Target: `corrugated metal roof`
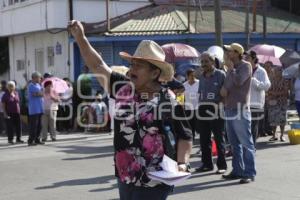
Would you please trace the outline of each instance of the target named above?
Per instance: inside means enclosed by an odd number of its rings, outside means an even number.
[[[145,35],[152,34],[150,35],[157,34],[176,34],[180,32],[187,32],[187,20],[185,15],[179,10],[174,9],[167,6],[158,6],[151,9],[145,10],[145,12],[139,15],[116,27],[111,30],[113,33],[117,33],[119,35]]]
[[[106,35],[117,36],[149,35],[164,34],[174,34],[187,33],[188,16],[187,7],[184,6],[160,5],[146,9],[138,15],[134,16],[131,16],[129,20],[113,28],[110,33],[106,33]],[[273,9],[268,11],[267,16],[267,29],[268,33],[300,33],[300,17],[277,9]],[[191,7],[190,18],[190,33],[215,33],[214,18],[214,11],[212,7],[204,8],[202,12],[203,19],[201,18],[201,14],[199,8]],[[231,33],[236,32],[245,32],[245,11],[240,9],[225,8],[222,10],[223,24],[223,32]],[[263,32],[263,18],[261,12],[258,12],[257,17],[257,32]],[[250,14],[250,28],[252,28],[252,14]]]

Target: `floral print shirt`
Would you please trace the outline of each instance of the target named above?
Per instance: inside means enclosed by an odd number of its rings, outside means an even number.
[[[165,137],[159,128],[157,120],[154,119],[154,113],[159,103],[159,96],[147,101],[144,100],[133,91],[131,84],[123,83],[126,78],[116,73],[112,73],[110,82],[111,88],[118,81],[122,81],[123,84],[110,91],[116,91],[115,95],[111,95],[116,99],[115,116],[115,132],[114,136],[115,162],[116,176],[123,182],[129,184],[133,184],[137,186],[154,186],[157,184],[150,180],[147,175],[147,172],[160,170],[159,164],[162,160],[165,153],[164,141]],[[173,134],[179,139],[191,140],[192,136],[190,129],[187,129],[183,126],[189,126],[183,121],[172,120],[179,123],[175,125],[176,133]],[[162,93],[166,93],[167,89],[163,89]]]

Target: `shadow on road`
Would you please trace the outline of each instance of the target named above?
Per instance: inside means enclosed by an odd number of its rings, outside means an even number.
[[[259,150],[262,150],[272,148],[277,148],[290,146],[291,145],[287,142],[273,142],[266,141],[262,142],[258,142],[256,147],[258,151]]]
[[[63,150],[59,150],[59,152],[63,152],[69,154],[75,154],[88,155],[90,156],[82,157],[77,157],[67,158],[61,159],[67,161],[72,161],[90,159],[95,159],[113,156],[114,154],[113,146],[106,146],[98,147],[84,146],[72,145],[70,146],[60,146],[59,148]]]
[[[51,189],[68,186],[72,186],[89,185],[106,184],[111,182],[111,181],[115,180],[115,176],[111,175],[107,176],[103,176],[94,178],[80,179],[69,180],[60,182],[53,183],[52,185],[39,187],[35,188],[37,190],[42,190]],[[106,189],[108,190],[112,189],[110,188]],[[114,187],[114,186],[115,185],[111,186]]]
[[[204,182],[193,184],[184,185],[180,186],[176,186],[173,193],[174,194],[186,193],[187,191],[190,192],[204,190],[214,188],[225,187],[239,185],[241,184],[237,181],[234,182],[226,180],[216,180],[214,181]],[[221,183],[223,184],[220,184]]]
[[[110,157],[114,155],[114,153],[103,153],[105,154],[101,154],[92,156],[82,157],[66,158],[65,158],[61,160],[68,161],[72,161],[81,160],[96,159],[107,157]]]
[[[89,190],[89,192],[98,192],[109,191],[115,189],[119,188],[118,187],[118,184],[116,183],[114,184],[113,184],[109,187],[105,188],[101,188],[97,189]]]
[[[61,146],[57,148],[60,148],[59,152],[63,152],[69,154],[80,154],[84,155],[89,154],[94,154],[105,153],[114,152],[113,147],[112,145],[106,146],[85,146],[73,145],[70,145],[66,146]]]

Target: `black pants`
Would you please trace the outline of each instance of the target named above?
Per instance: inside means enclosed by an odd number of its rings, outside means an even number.
[[[6,125],[4,117],[4,113],[2,112],[0,112],[0,134],[2,134],[6,129]]]
[[[118,185],[119,189],[120,200],[166,200],[169,195],[173,190],[174,186],[162,185],[158,185],[154,187],[149,187],[135,186],[131,184],[122,183],[119,179],[118,181]]]
[[[16,113],[8,113],[7,115],[11,118],[7,119],[6,120],[6,127],[7,131],[8,141],[13,141],[14,137],[14,133],[15,133],[17,141],[20,140],[21,140],[21,123],[20,114]]]
[[[225,150],[224,127],[224,120],[220,117],[220,113],[221,112],[217,111],[219,113],[215,115],[217,119],[203,119],[206,117],[211,116],[206,113],[208,111],[213,113],[217,112],[210,106],[200,106],[198,112],[199,110],[199,114],[200,120],[199,118],[197,122],[198,124],[198,131],[200,134],[200,145],[202,153],[202,162],[204,166],[209,168],[213,168],[212,154],[212,150],[211,133],[213,133],[217,148],[218,153],[217,164],[218,169],[227,169],[227,164],[225,158]]]
[[[272,127],[270,125],[268,118],[268,106],[266,103],[264,110],[264,117],[261,122],[262,124],[261,128],[262,130],[260,131],[260,135],[269,134],[267,135],[272,135]]]
[[[58,119],[56,122],[57,124],[57,130],[60,131],[69,131],[73,128],[73,114],[72,114],[70,109],[72,109],[72,105],[68,106],[69,105],[63,106],[60,105],[59,108],[57,115]],[[59,119],[62,118],[68,118],[71,113],[72,115],[72,117],[69,119]]]
[[[41,120],[42,114],[35,114],[33,115],[29,115],[29,136],[28,143],[38,142],[40,141],[41,127]]]
[[[185,110],[186,116],[190,119],[188,120],[189,122],[192,130],[193,138],[194,140],[195,138],[195,134],[197,130],[196,125],[197,127],[197,118],[196,114],[197,110]]]
[[[251,109],[251,131],[253,139],[254,145],[256,145],[256,141],[259,136],[259,129],[260,125],[259,125],[261,122],[262,117],[263,119],[264,111],[262,110]]]

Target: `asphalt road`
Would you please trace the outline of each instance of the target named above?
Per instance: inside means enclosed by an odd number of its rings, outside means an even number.
[[[5,137],[0,137],[0,200],[95,200],[111,200],[118,199],[118,193],[116,181],[114,176],[113,159],[112,135],[106,134],[77,134],[59,135],[57,142],[48,142],[45,146],[27,147],[27,145],[17,145],[9,146]],[[173,200],[263,200],[300,200],[300,145],[295,146],[280,142],[271,143],[266,140],[269,138],[262,138],[258,140],[257,161],[257,170],[258,174],[255,182],[245,185],[241,185],[236,181],[226,181],[221,179],[220,175],[215,175],[214,172],[200,173],[194,173],[192,177],[175,188],[174,192],[168,199]],[[199,155],[193,154],[191,161],[192,166],[196,167],[200,165],[200,159]],[[199,149],[197,145],[193,149],[194,153]],[[229,166],[231,166],[231,161],[228,157]]]

